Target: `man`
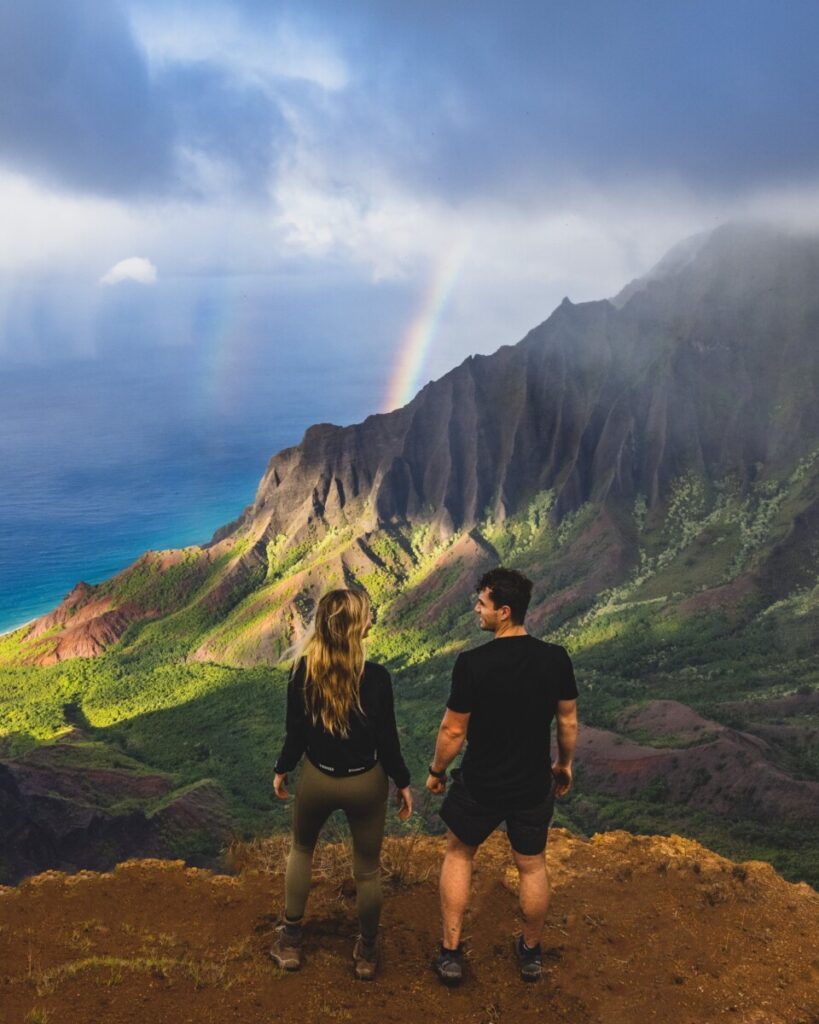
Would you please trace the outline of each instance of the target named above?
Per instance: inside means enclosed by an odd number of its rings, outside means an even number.
[[[523,931],[514,941],[523,980],[536,981],[542,974],[541,936],[550,895],[544,852],[554,800],[570,791],[577,730],[576,703],[577,692],[571,660],[564,648],[538,640],[527,633],[524,623],[533,583],[516,571],[498,567],[481,577],[475,609],[481,629],[495,634],[491,642],[459,655],[454,666],[451,691],[439,732],[426,786],[434,794],[446,792],[446,770],[468,739],[466,754],[439,811],[448,828],[447,847],[439,881],[444,936],[433,966],[444,983],[457,985],[463,974],[462,922],[470,891],[473,859],[479,845],[504,821],[519,875]],[[551,721],[557,718],[558,759],[552,764],[550,754]]]

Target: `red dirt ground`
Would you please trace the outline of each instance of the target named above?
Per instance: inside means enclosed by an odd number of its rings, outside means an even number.
[[[655,1021],[673,1024],[815,1024],[819,1019],[819,895],[808,886],[787,884],[765,864],[735,865],[689,840],[610,833],[585,842],[558,828],[551,834],[549,857],[554,893],[544,939],[546,978],[532,986],[519,980],[510,948],[519,925],[506,839],[496,834],[478,854],[471,912],[467,922],[468,974],[459,990],[442,989],[428,965],[438,937],[437,873],[444,841],[428,837],[387,841],[385,852],[384,958],[381,973],[373,984],[354,981],[350,957],[355,926],[348,850],[340,844],[317,851],[303,971],[290,976],[281,972],[266,958],[282,897],[285,841],[278,837],[235,850],[236,876],[218,875],[167,861],[132,861],[106,874],[49,872],[0,891],[0,1023],[5,1024],[177,1024],[346,1021],[362,1023],[441,1021],[478,1023],[568,1021],[574,1024],[631,1024]]]

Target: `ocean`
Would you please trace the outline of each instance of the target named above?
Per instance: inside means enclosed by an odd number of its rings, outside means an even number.
[[[146,358],[119,358],[114,362],[90,359],[49,366],[5,368],[0,379],[0,632],[8,631],[54,608],[79,580],[95,584],[127,566],[144,551],[207,542],[218,527],[234,519],[252,499],[269,457],[281,448],[298,443],[311,422],[352,423],[377,410],[385,369],[376,362],[356,367],[337,367],[332,387],[319,387],[310,365],[289,365],[283,374],[262,359],[232,374],[229,401],[222,390],[214,401],[212,379],[199,379],[179,352],[155,350]]]

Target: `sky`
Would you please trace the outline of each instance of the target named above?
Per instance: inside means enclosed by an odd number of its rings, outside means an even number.
[[[292,0],[0,0],[0,372],[96,360],[127,367],[162,349],[199,368],[214,409],[234,413],[261,373],[281,378],[327,369],[341,383],[357,380],[368,395],[349,414],[393,408],[468,355],[517,341],[567,296],[577,302],[612,295],[684,237],[736,218],[772,219],[800,227],[819,224],[819,78],[815,75],[819,4],[797,0],[659,0],[491,0]],[[343,405],[331,400],[333,416],[344,418]]]

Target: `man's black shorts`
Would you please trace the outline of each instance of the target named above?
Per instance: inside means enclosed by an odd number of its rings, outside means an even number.
[[[535,855],[543,852],[547,843],[548,830],[554,808],[553,790],[539,805],[519,810],[511,810],[483,805],[473,799],[463,782],[459,768],[452,772],[452,782],[441,806],[440,815],[446,825],[459,840],[469,846],[479,846],[504,820],[512,849],[523,855]]]

